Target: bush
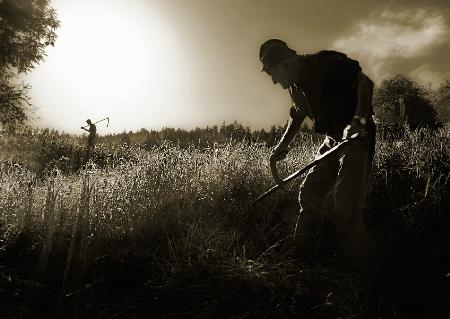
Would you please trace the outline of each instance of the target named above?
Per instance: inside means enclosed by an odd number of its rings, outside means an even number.
[[[409,128],[414,129],[424,127],[435,129],[441,126],[435,110],[431,101],[431,91],[420,85],[416,82],[403,75],[399,74],[390,78],[383,80],[379,88],[375,91],[374,100],[374,107],[376,116],[380,123],[386,126],[395,128],[403,127],[403,124],[407,124]]]

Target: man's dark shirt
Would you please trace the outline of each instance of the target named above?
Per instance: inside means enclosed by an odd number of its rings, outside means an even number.
[[[290,89],[291,98],[294,102],[294,106],[291,110],[291,116],[294,117],[298,108],[302,108],[315,123],[315,132],[322,134],[328,134],[332,136],[340,136],[346,125],[350,124],[355,113],[357,102],[357,98],[356,76],[362,70],[358,62],[349,58],[344,54],[339,52],[325,50],[317,53],[299,56],[300,69],[301,71],[295,84]],[[299,97],[304,92],[307,103],[302,103]]]

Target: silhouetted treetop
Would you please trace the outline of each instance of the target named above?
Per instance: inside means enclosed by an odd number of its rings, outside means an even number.
[[[30,70],[45,58],[45,48],[50,45],[54,45],[56,38],[55,31],[59,25],[55,11],[50,6],[50,0],[0,0],[0,125],[9,130],[13,130],[27,122],[29,113],[32,109],[31,101],[28,96],[29,86],[25,84],[19,84],[12,79],[19,74]]]
[[[49,45],[53,46],[57,37],[55,31],[59,25],[54,9],[50,7],[50,1],[46,0],[0,0],[0,68],[3,73],[8,69],[15,68],[19,73],[25,72],[33,68],[33,65],[43,60],[45,56],[45,48]]]
[[[374,100],[375,113],[379,119],[383,122],[391,124],[400,124],[407,123],[412,129],[424,126],[430,127],[434,127],[438,126],[438,120],[436,112],[431,101],[431,90],[426,88],[404,75],[399,74],[384,80],[383,80],[375,95]]]

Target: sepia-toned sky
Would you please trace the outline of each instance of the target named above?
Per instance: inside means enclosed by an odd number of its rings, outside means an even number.
[[[364,71],[376,82],[396,73],[404,73],[433,88],[445,79],[450,79],[450,18],[448,1],[439,0],[419,1],[413,0],[379,1],[349,0],[342,1],[324,0],[307,1],[302,0],[118,0],[53,0],[52,4],[57,12],[62,26],[57,31],[59,37],[54,47],[47,49],[47,59],[26,76],[25,80],[32,85],[31,95],[34,103],[38,108],[35,126],[53,128],[72,133],[81,133],[80,127],[88,117],[94,121],[110,116],[110,127],[100,123],[97,130],[101,134],[146,128],[179,127],[187,129],[236,121],[252,128],[265,128],[284,123],[288,118],[290,102],[287,92],[275,85],[261,69],[258,54],[260,44],[270,38],[281,38],[299,53],[310,53],[323,49],[339,50],[360,61]]]

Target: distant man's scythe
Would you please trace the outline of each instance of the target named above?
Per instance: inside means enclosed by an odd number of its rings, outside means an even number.
[[[107,124],[106,127],[110,126],[109,125],[109,117],[105,117],[107,118],[104,118],[93,123],[91,124],[96,124],[103,121],[107,120]],[[83,127],[87,127],[90,125],[85,125],[87,126],[83,126]]]

